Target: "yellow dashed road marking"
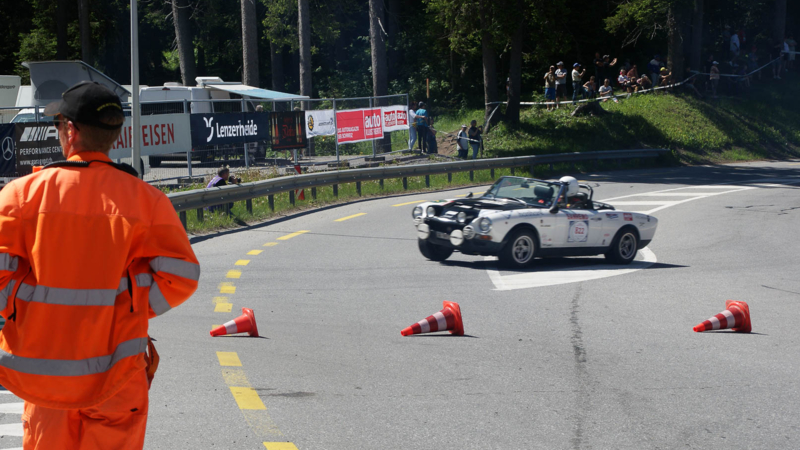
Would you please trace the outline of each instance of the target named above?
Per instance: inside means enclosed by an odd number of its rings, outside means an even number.
[[[454,197],[465,197],[469,194],[462,194],[461,195],[457,195]]]
[[[240,409],[245,410],[266,410],[265,406],[255,390],[250,387],[237,387],[231,386],[230,390]]]
[[[224,303],[220,302],[215,305],[214,313],[215,312],[219,312],[228,313],[232,311],[232,303]]]
[[[425,202],[428,200],[417,200],[419,201],[415,201],[397,204],[391,205],[394,207],[404,206],[414,204]]]
[[[251,255],[256,256],[262,253],[264,251],[262,250],[252,250],[248,252],[247,255]]]
[[[275,242],[264,243],[263,247],[270,247],[278,245],[278,244],[279,243]]]
[[[221,352],[216,352],[220,365],[221,366],[226,366],[241,367],[242,364],[236,352]]]
[[[233,294],[236,292],[236,288],[233,284],[233,283],[228,282],[224,282],[219,285],[220,293],[225,294]]]
[[[238,270],[231,270],[227,272],[226,277],[226,278],[233,279],[238,279],[242,276],[241,275],[242,272]]]
[[[214,304],[221,303],[228,303],[228,297],[225,297],[219,296],[217,297],[213,297],[212,301],[213,301]]]
[[[298,450],[294,444],[290,442],[263,442],[263,443],[267,450]]]
[[[305,233],[309,232],[311,230],[302,230],[290,234],[279,237],[277,240],[287,240]]]
[[[237,260],[235,263],[236,266],[245,266],[249,264],[250,262],[250,260]]]
[[[338,219],[334,220],[337,222],[340,222],[365,215],[367,214],[365,213],[360,213],[356,214],[348,216]]]

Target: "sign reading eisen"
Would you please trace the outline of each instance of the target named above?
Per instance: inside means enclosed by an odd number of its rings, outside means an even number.
[[[163,115],[152,115],[142,116],[139,135],[141,156],[191,151],[188,114],[165,114]],[[130,158],[133,132],[130,116],[126,119],[117,142],[113,145],[109,155],[112,159],[125,158]]]
[[[269,112],[248,112],[241,113],[191,114],[191,141],[193,146],[236,144],[269,140]]]

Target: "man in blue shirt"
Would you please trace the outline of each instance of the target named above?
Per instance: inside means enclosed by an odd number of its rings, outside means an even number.
[[[425,108],[425,102],[419,102],[419,108],[416,112],[416,119],[417,131],[419,142],[419,148],[421,152],[427,152],[427,141],[429,137],[429,116]]]

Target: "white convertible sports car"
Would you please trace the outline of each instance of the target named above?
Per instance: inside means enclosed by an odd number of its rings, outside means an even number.
[[[502,264],[516,268],[524,267],[536,257],[549,256],[574,256],[603,255],[614,263],[627,264],[634,260],[638,250],[648,245],[654,237],[658,222],[655,217],[635,212],[616,211],[613,206],[594,201],[591,186],[580,184],[574,177],[564,177],[557,181],[548,181],[511,176],[499,178],[482,196],[422,203],[413,209],[412,216],[417,229],[419,250],[427,259],[443,262],[455,251],[471,255],[497,256]]]

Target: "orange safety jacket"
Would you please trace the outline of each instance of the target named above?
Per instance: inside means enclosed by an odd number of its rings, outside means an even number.
[[[145,368],[145,352],[148,342],[148,319],[166,312],[188,299],[197,288],[200,268],[184,230],[170,201],[161,191],[106,163],[96,162],[86,167],[49,168],[13,181],[0,190],[0,314],[8,320],[0,333],[0,384],[23,399],[44,407],[67,409],[86,408],[112,397],[135,373]],[[111,161],[105,154],[94,152],[83,152],[69,157],[70,161]]]

